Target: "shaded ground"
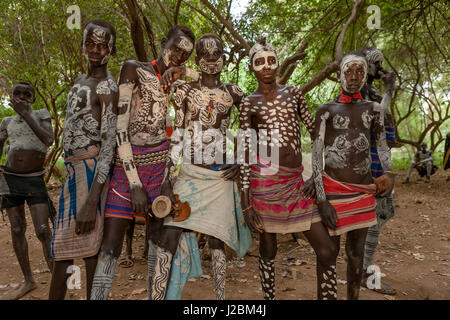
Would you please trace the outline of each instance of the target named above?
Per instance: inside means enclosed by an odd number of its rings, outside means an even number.
[[[450,299],[450,181],[446,181],[447,174],[440,170],[433,176],[430,185],[420,181],[416,184],[417,174],[413,175],[413,182],[407,185],[400,184],[404,179],[406,171],[400,172],[396,180],[395,205],[397,214],[384,227],[375,261],[386,275],[385,281],[397,289],[398,294],[394,297],[385,296],[362,288],[360,299],[380,300],[387,299]],[[279,248],[276,260],[276,289],[277,299],[316,299],[315,268],[315,256],[307,242],[296,243],[290,235],[280,235],[279,240]],[[111,293],[112,299],[145,299],[147,285],[146,278],[147,270],[146,261],[141,258],[144,244],[144,229],[142,225],[136,225],[134,244],[135,265],[131,268],[117,267],[116,277]],[[236,258],[229,260],[227,278],[227,299],[262,299],[257,268],[258,250],[256,241],[239,268]],[[12,248],[8,217],[0,221],[0,295],[12,286],[18,285],[23,279],[22,275]],[[50,282],[50,274],[46,267],[40,244],[34,233],[29,213],[27,213],[28,226],[27,233],[32,269],[38,285],[37,289],[26,295],[23,299],[47,299]],[[182,299],[215,299],[210,261],[206,259],[203,263],[203,276],[188,282],[183,293]],[[343,300],[346,290],[345,280],[346,264],[342,245],[337,267],[338,278],[345,281],[338,281],[338,297]],[[82,272],[82,290],[68,290],[67,299],[85,299],[84,272]],[[56,205],[60,188],[49,190]],[[82,267],[83,260],[74,262]]]

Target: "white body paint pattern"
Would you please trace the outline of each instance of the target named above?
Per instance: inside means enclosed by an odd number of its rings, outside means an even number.
[[[373,120],[373,115],[368,113],[370,112],[367,110],[363,112],[362,117],[363,125],[368,129],[370,128],[372,120]]]
[[[217,61],[213,62],[208,62],[203,58],[200,59],[199,62],[200,69],[204,72],[208,74],[216,74],[220,73],[223,67],[223,59],[221,56]]]
[[[347,116],[335,115],[333,118],[333,127],[336,129],[348,129],[348,126],[350,122],[350,118]]]
[[[258,124],[256,131],[260,132],[265,129],[269,134],[271,130],[278,130],[279,135],[277,139],[273,139],[269,140],[269,146],[273,146],[281,148],[288,148],[290,152],[295,154],[296,156],[301,155],[301,145],[300,138],[301,134],[298,116],[305,125],[311,134],[314,127],[313,119],[307,108],[306,102],[300,89],[293,87],[284,87],[273,101],[264,102],[260,101],[252,105],[248,97],[243,99],[239,108],[240,129],[246,130],[251,128],[251,117],[258,115],[264,122]],[[242,158],[245,154],[248,159],[249,147],[249,138],[245,137],[244,144],[244,155],[241,156],[240,163],[244,163],[240,166],[243,188],[249,188],[249,179],[250,169],[249,164]]]
[[[348,141],[345,133],[336,137],[334,141],[332,146],[327,146],[325,149],[325,164],[332,168],[345,168],[347,165],[348,159],[352,146],[352,142]]]
[[[184,50],[188,52],[191,52],[193,49],[193,45],[192,41],[190,41],[187,37],[183,36],[181,36],[179,41],[178,46],[179,47]]]
[[[175,100],[175,107],[176,111],[175,122],[175,130],[183,127],[189,136],[194,137],[198,134],[197,130],[202,129],[202,141],[197,141],[191,140],[190,154],[192,158],[195,152],[202,150],[203,163],[208,164],[213,163],[216,158],[216,152],[221,150],[222,158],[226,151],[226,131],[229,125],[229,120],[230,114],[234,101],[240,101],[243,96],[242,90],[237,86],[230,84],[224,84],[218,88],[212,88],[202,87],[198,88],[194,87],[193,83],[186,83],[177,88]],[[169,153],[172,155],[172,150],[177,144],[172,142]],[[208,131],[208,129],[220,129],[221,138],[217,136],[217,130],[212,130]],[[196,128],[196,125],[202,127]]]
[[[326,130],[326,122],[329,117],[329,112],[326,112],[320,116],[320,122],[318,134],[313,143],[312,152],[312,167],[314,179],[316,190],[316,197],[318,202],[326,201],[326,196],[323,185],[323,172],[324,168],[323,161],[323,152],[324,142]]]
[[[357,174],[364,175],[365,175],[370,171],[371,167],[371,160],[367,158],[360,163],[355,166],[354,170]]]
[[[108,79],[101,82],[97,85],[96,93],[100,95],[107,95],[112,93],[110,92],[117,92],[118,90],[118,88],[116,84],[112,79]]]
[[[158,77],[148,70],[138,67],[136,70],[138,77],[138,91],[134,92],[136,104],[132,106],[130,121],[128,130],[131,144],[135,145],[154,144],[159,143],[166,140],[165,122],[168,105],[168,98],[163,92],[160,87],[160,83]],[[139,98],[141,94],[142,99]]]
[[[101,143],[96,170],[97,181],[102,184],[106,181],[113,155],[114,155],[117,116],[113,111],[113,107],[112,103],[101,106],[100,123],[92,116],[92,93],[90,87],[75,84],[72,88],[68,95],[66,109],[66,116],[64,124],[63,137],[63,148],[65,152],[80,149],[96,143]],[[110,92],[117,87],[116,83],[111,79],[107,79]],[[105,86],[103,81],[98,84],[95,91],[106,92],[104,91]]]
[[[83,86],[79,84],[75,84],[70,91],[68,95],[66,109],[66,116],[64,124],[63,139],[63,148],[65,151],[74,150],[86,147],[92,144],[92,142],[101,142],[101,136],[99,122],[92,117],[91,100],[91,89],[87,86]]]
[[[168,105],[168,96],[162,91],[158,77],[151,71],[145,68],[144,65],[139,65],[136,69],[137,83],[131,82],[121,84],[119,90],[119,114],[117,124],[117,137],[118,155],[123,162],[123,166],[131,188],[142,186],[134,162],[131,145],[139,146],[160,144],[167,139],[166,130],[166,120]]]
[[[10,147],[10,151],[19,150],[33,150],[46,153],[48,148],[38,137],[24,119],[18,115],[14,116],[4,117],[0,125],[0,140],[4,140],[8,139]],[[42,109],[40,110],[31,110],[31,115],[38,124],[42,120],[50,120],[51,116],[47,109]]]

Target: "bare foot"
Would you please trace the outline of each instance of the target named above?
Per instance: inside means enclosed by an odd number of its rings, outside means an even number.
[[[1,298],[3,300],[15,300],[19,299],[29,292],[37,288],[37,286],[35,282],[25,282],[17,288],[11,290],[4,294]]]

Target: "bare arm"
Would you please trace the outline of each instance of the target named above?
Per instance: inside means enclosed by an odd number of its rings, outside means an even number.
[[[308,109],[306,101],[300,89],[296,88],[294,88],[292,93],[297,101],[297,107],[298,113],[302,122],[304,123],[307,129],[311,136],[311,140],[313,140],[314,125],[314,121],[312,116]]]
[[[95,226],[95,215],[97,211],[97,207],[101,192],[108,176],[112,160],[114,154],[116,130],[118,92],[117,85],[111,80],[108,86],[108,93],[104,92],[101,94],[97,93],[99,97],[99,101],[101,106],[101,146],[97,162],[94,179],[86,202],[81,209],[76,221],[76,231],[79,235],[91,232]]]
[[[50,114],[47,110],[46,114],[40,114],[41,121],[34,119],[31,114],[29,105],[16,99],[12,99],[11,103],[14,109],[25,121],[36,135],[47,147],[52,145],[54,141]]]
[[[222,166],[219,170],[224,172],[220,176],[226,180],[234,180],[238,178],[240,174],[240,168],[239,164],[227,164],[223,166]],[[234,85],[229,85],[231,86],[227,86],[227,88],[233,98],[233,106],[237,108],[237,109],[239,113],[239,107],[243,98],[244,98],[244,94],[243,92],[238,86]],[[235,144],[234,154],[236,154],[237,149],[237,145]],[[230,110],[230,116],[232,111],[233,110]]]
[[[391,162],[391,154],[390,150],[386,141],[386,136],[384,122],[384,110],[382,106],[374,101],[374,113],[375,115],[372,124],[373,125],[374,137],[381,165],[385,173],[384,175],[374,180],[374,181],[377,186],[377,192],[383,196],[391,192],[393,187],[394,179]]]
[[[240,105],[239,110],[240,130],[238,136],[238,162],[240,165],[240,176],[242,185],[241,196],[241,202],[245,221],[252,232],[262,232],[262,224],[260,216],[255,212],[251,205],[250,196],[250,176],[251,168],[250,166],[254,159],[254,155],[253,152],[256,152],[256,133],[252,127],[251,119],[252,117],[252,111],[251,102],[247,99],[243,99]]]
[[[331,229],[337,229],[337,216],[335,210],[327,200],[323,184],[323,175],[324,167],[323,160],[324,154],[323,154],[326,131],[326,124],[329,114],[325,106],[320,106],[316,113],[314,139],[312,150],[312,165],[314,182],[316,190],[316,198],[318,205],[320,215],[324,224]]]
[[[0,158],[2,157],[3,153],[4,144],[7,139],[8,139],[7,126],[10,118],[4,118],[0,124]]]

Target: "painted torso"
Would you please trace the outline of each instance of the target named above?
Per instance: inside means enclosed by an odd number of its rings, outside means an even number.
[[[214,159],[218,156],[215,152],[222,150],[221,157],[225,163],[226,143],[226,131],[229,125],[232,106],[239,103],[243,96],[242,90],[237,86],[230,84],[223,84],[216,88],[207,88],[195,82],[183,84],[177,88],[175,101],[176,109],[175,128],[184,127],[191,137],[195,137],[197,130],[201,129],[202,134],[202,164],[215,164]],[[192,163],[194,163],[194,150],[199,153],[198,146],[194,146],[194,139],[192,139],[191,148],[191,153]],[[220,143],[215,135],[218,131],[222,137],[222,146],[216,144]],[[206,131],[209,129],[219,129],[212,131]]]
[[[373,125],[376,115],[373,102],[363,100],[353,103],[340,103],[333,101],[321,106],[325,107],[324,112],[329,114],[326,123],[326,133],[324,141],[325,151],[325,171],[332,177],[340,181],[355,183],[368,184],[372,183],[372,178],[370,168],[371,164],[370,151],[370,132],[374,127]]]
[[[161,89],[159,79],[152,69],[151,65],[137,62],[138,65],[136,69],[137,78],[137,82],[134,88],[131,103],[130,117],[128,129],[129,138],[132,145],[156,145],[161,143],[167,139],[166,134],[166,116],[168,108],[168,97]]]
[[[118,91],[117,85],[112,77],[98,81],[92,78],[88,79],[85,74],[76,80],[75,84],[70,91],[68,95],[66,109],[66,116],[64,124],[63,139],[63,147],[64,151],[71,151],[86,147],[90,145],[96,144],[101,142],[101,129],[100,125],[102,110],[98,95],[100,94],[107,95]]]
[[[306,103],[299,89],[294,87],[288,87],[280,86],[279,88],[270,99],[256,92],[243,100],[241,107],[240,118],[243,123],[241,129],[253,128],[258,132],[263,129],[267,130],[268,134],[272,130],[278,129],[279,139],[271,139],[268,147],[279,146],[279,165],[287,167],[297,167],[301,165],[302,158],[301,151],[301,133],[300,129],[299,116],[306,125],[308,130],[312,133],[313,123],[312,118],[307,108]],[[268,148],[268,154],[270,157],[270,148]],[[262,145],[267,145],[263,141]]]
[[[9,152],[12,152],[20,150],[29,150],[38,151],[45,154],[47,151],[47,147],[37,136],[30,127],[25,120],[18,115],[9,117],[3,119],[5,124],[2,123],[1,127],[6,131],[9,142],[10,147]],[[31,111],[31,116],[39,123],[43,120],[47,120],[51,119],[50,113],[45,109]]]

